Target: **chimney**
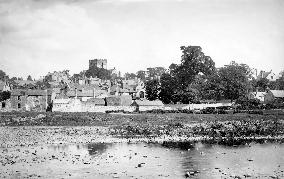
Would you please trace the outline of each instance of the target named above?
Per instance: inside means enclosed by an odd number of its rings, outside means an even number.
[[[93,97],[94,99],[96,95],[95,92],[95,88],[93,88]]]

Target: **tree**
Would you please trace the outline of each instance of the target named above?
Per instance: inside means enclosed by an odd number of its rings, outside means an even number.
[[[284,71],[280,72],[280,78],[276,80],[276,89],[279,90],[284,90]]]
[[[47,81],[43,80],[44,81],[37,81],[36,84],[35,83],[37,89],[46,89],[51,87],[51,86]]]
[[[163,67],[153,67],[155,68],[150,67],[152,68],[147,68],[148,78],[148,79],[152,79],[160,77],[162,74],[166,72],[166,69]]]
[[[231,101],[237,99],[242,96],[246,96],[247,92],[248,94],[249,84],[248,80],[250,73],[250,69],[247,65],[243,64],[238,64],[233,61],[229,64],[231,65],[226,65],[225,67],[221,67],[218,71],[218,75],[220,84],[222,91],[223,94],[226,99],[230,99]]]
[[[263,92],[266,91],[266,90],[269,85],[269,80],[266,78],[262,78],[256,81],[256,87],[258,90]]]
[[[136,74],[138,78],[139,78],[143,81],[147,80],[146,79],[146,75],[145,71],[141,70],[139,70]]]
[[[154,80],[150,80],[146,82],[146,87],[145,91],[146,93],[146,97],[147,99],[153,101],[151,100],[155,100],[158,99],[159,95],[159,81],[156,79],[152,79]]]
[[[160,79],[160,89],[159,98],[163,103],[168,104],[172,102],[176,102],[173,97],[173,95],[175,91],[175,81],[170,74],[166,73],[163,73]]]
[[[201,98],[205,100],[220,100],[224,98],[224,94],[223,93],[225,90],[225,88],[221,82],[222,79],[219,76],[218,72],[217,71],[213,73],[212,74],[207,76],[201,84],[201,88],[200,86],[201,92]]]
[[[4,92],[0,92],[0,102],[6,100],[10,98],[11,94],[9,91],[2,91]]]
[[[128,79],[134,79],[136,76],[136,74],[132,73],[125,73],[125,78]]]
[[[214,62],[209,56],[205,56],[200,46],[189,46],[187,47],[183,46],[181,47],[182,53],[181,60],[181,64],[174,64],[174,63],[169,66],[169,74],[161,76],[161,86],[160,99],[166,103],[173,102],[175,103],[179,101],[183,103],[196,102],[202,97],[202,92],[204,84],[206,80],[206,77],[212,74],[216,71]]]
[[[29,81],[33,81],[31,75],[28,75],[27,80]]]
[[[4,81],[9,78],[4,71],[0,70],[0,81]]]
[[[213,60],[209,56],[205,56],[203,52],[202,51],[201,47],[197,46],[192,46],[184,47],[186,46],[181,46],[182,53],[181,60],[181,64],[175,68],[173,72],[174,76],[175,74],[178,80],[178,84],[182,90],[184,90],[193,82],[195,78],[199,73],[204,73],[202,74],[208,75],[215,71],[215,64]]]
[[[111,74],[109,70],[101,68],[99,68],[95,66],[93,66],[93,67],[87,70],[85,74],[87,78],[88,76],[88,78],[91,77],[95,77],[106,80],[107,79],[111,79]]]

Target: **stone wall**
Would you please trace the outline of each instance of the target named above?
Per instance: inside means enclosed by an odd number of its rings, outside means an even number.
[[[100,112],[104,113],[107,111],[115,111],[122,110],[130,112],[132,112],[136,109],[135,106],[100,106],[90,103],[83,103],[78,99],[69,99],[69,101],[67,101],[64,103],[55,103],[54,102],[52,111],[63,112]]]
[[[11,108],[14,110],[25,110],[25,106],[27,99],[26,101],[26,96],[11,96],[10,101],[11,99]],[[19,104],[20,106],[17,105]]]
[[[146,111],[155,110],[159,109],[164,110],[164,106],[139,106],[139,111]]]

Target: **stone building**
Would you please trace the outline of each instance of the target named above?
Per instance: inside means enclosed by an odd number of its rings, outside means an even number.
[[[93,68],[94,67],[100,68],[107,69],[107,59],[92,59],[94,60],[89,60],[89,70]]]
[[[13,110],[17,110],[36,111],[45,111],[47,108],[48,104],[52,103],[51,102],[51,99],[52,91],[48,90],[26,90],[14,89],[16,90],[12,90],[11,95],[11,99],[10,97],[11,103],[11,107]]]

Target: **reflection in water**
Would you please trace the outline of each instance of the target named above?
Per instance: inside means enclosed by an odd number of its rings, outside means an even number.
[[[18,155],[18,160],[15,164],[8,166],[4,166],[0,171],[26,171],[27,175],[36,173],[39,176],[46,178],[111,178],[115,177],[124,178],[185,178],[186,171],[191,178],[208,178],[253,177],[275,177],[284,178],[284,144],[277,144],[273,143],[245,145],[236,147],[230,147],[215,145],[196,143],[187,150],[182,150],[178,148],[169,148],[156,144],[143,144],[145,143],[133,144],[119,143],[117,144],[94,143],[90,144],[70,145],[53,145],[46,147],[19,149],[15,149],[13,156]],[[28,155],[27,150],[34,154]],[[23,174],[16,173],[23,178]]]
[[[89,153],[89,155],[98,155],[104,153],[109,146],[110,148],[112,144],[111,143],[105,144],[107,143],[93,143],[91,144],[87,144],[87,149]]]

